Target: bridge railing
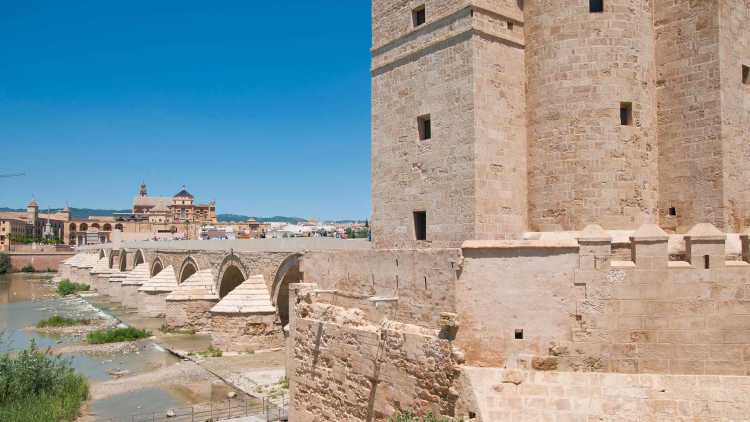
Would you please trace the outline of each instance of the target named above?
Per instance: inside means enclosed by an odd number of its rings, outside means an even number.
[[[106,419],[102,422],[215,422],[251,416],[264,422],[288,421],[288,402],[286,396],[282,396],[279,400],[272,401],[264,398],[237,398],[219,402],[213,402],[186,407],[174,408],[167,411],[132,414],[127,416]]]

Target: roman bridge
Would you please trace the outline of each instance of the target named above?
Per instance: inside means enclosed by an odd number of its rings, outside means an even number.
[[[252,351],[283,346],[286,327],[289,321],[289,284],[302,282],[301,256],[310,251],[370,249],[370,242],[322,238],[290,238],[286,239],[262,239],[238,241],[173,241],[159,242],[145,241],[83,246],[78,249],[78,254],[61,265],[61,277],[88,284],[100,294],[130,310],[151,317],[164,317],[167,328],[178,331],[211,333],[214,346],[226,351]]]

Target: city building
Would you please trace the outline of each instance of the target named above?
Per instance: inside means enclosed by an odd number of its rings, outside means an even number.
[[[40,213],[38,204],[36,200],[32,199],[27,206],[26,212],[0,212],[0,250],[10,250],[13,243],[26,243],[45,240],[52,241],[56,239],[63,241],[65,238],[65,224],[70,218],[70,209],[67,207],[60,212],[54,213]]]

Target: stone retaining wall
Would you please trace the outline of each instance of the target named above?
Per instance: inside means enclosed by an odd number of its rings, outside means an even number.
[[[191,329],[197,332],[206,332],[210,330],[211,326],[211,315],[210,310],[219,300],[201,300],[179,301],[172,301],[166,300],[166,324],[169,328],[176,329]]]
[[[284,336],[275,314],[256,315],[238,314],[211,313],[211,329],[212,345],[220,350],[228,352],[247,352],[284,347]]]

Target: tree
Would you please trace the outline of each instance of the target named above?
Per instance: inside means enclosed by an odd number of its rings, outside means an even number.
[[[6,253],[4,253],[0,252],[0,274],[2,274],[7,273],[10,269],[10,256]]]

